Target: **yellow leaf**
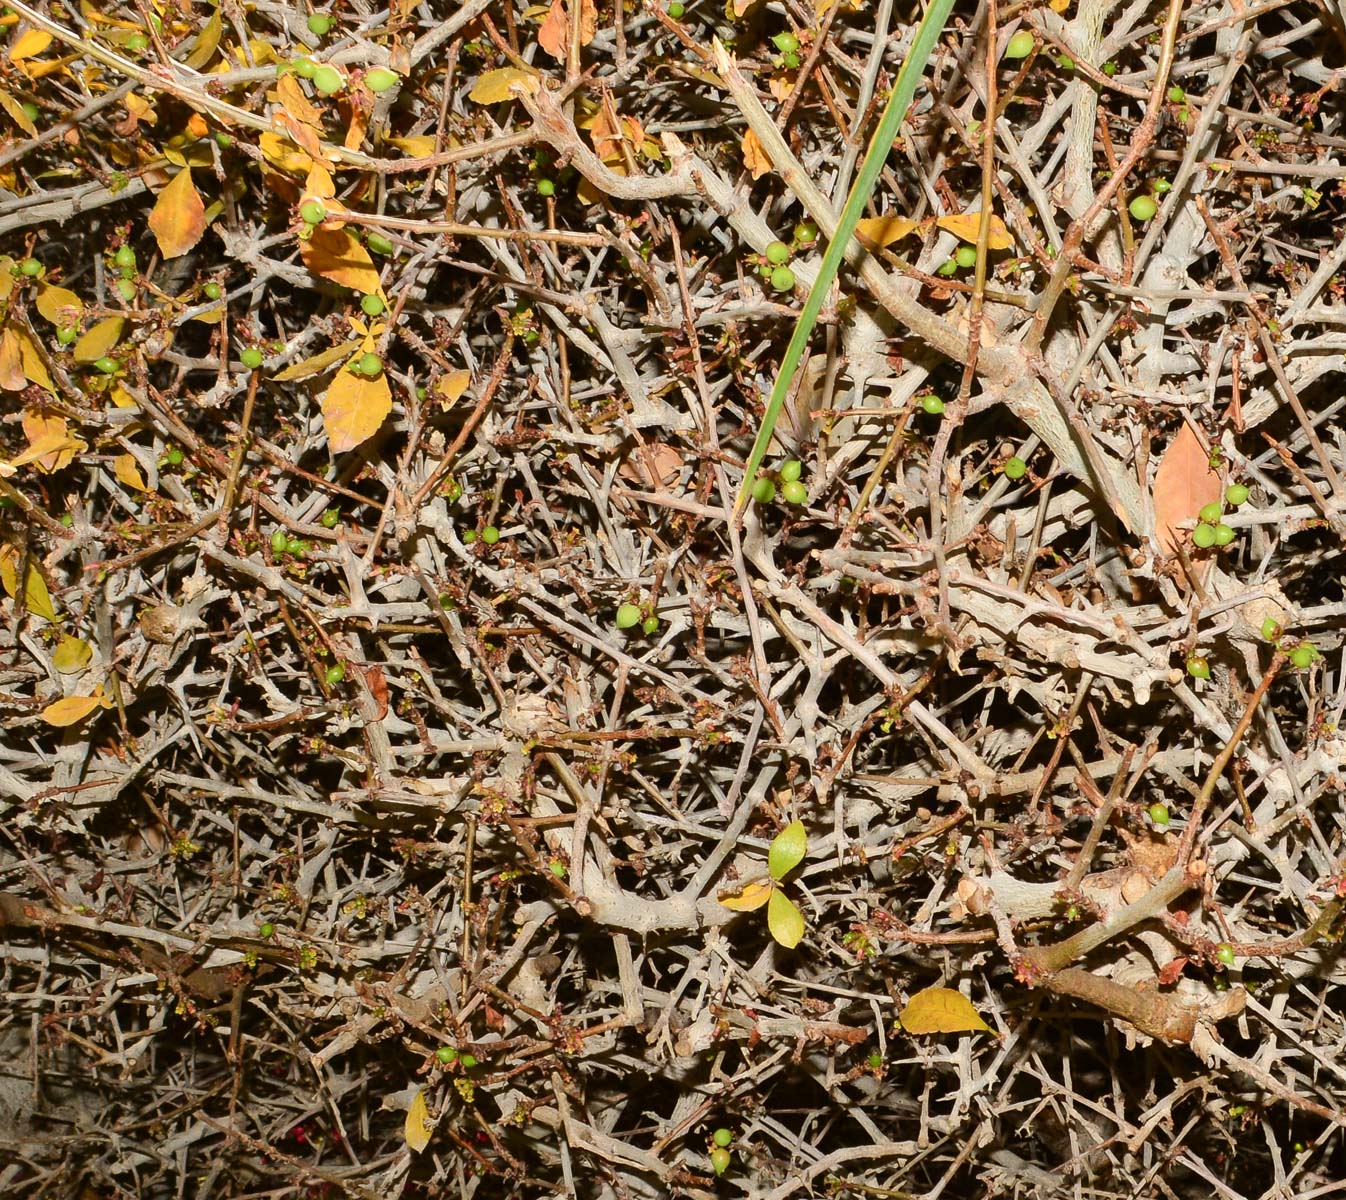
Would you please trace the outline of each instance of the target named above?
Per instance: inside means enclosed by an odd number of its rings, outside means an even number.
[[[306,97],[297,80],[293,75],[288,74],[281,77],[277,83],[277,95],[280,103],[291,116],[303,123],[317,127],[322,123],[322,114]]]
[[[20,391],[28,386],[22,367],[22,353],[19,340],[13,329],[7,326],[0,335],[0,388],[9,391]]]
[[[314,164],[309,171],[305,184],[305,198],[314,198],[325,201],[334,198],[336,194],[335,183],[331,174],[324,165]]]
[[[916,1034],[984,1031],[991,1032],[990,1028],[979,1015],[969,1000],[959,991],[947,988],[934,987],[925,989],[912,996],[899,1016],[902,1027],[911,1033]]]
[[[768,907],[768,928],[776,942],[787,949],[793,949],[801,941],[805,931],[804,917],[792,900],[777,888],[772,891]]]
[[[264,132],[258,138],[259,147],[267,160],[284,171],[295,174],[304,174],[313,166],[313,159],[296,148],[290,140],[272,132]]]
[[[33,336],[24,325],[14,326],[14,334],[18,342],[23,373],[29,381],[42,387],[53,394],[57,393],[56,388],[47,370],[44,359]]]
[[[67,634],[62,636],[61,640],[53,653],[52,661],[57,671],[66,674],[75,674],[85,670],[92,658],[92,648],[85,640]]]
[[[309,358],[292,364],[272,377],[274,381],[285,382],[304,379],[319,374],[338,362],[344,362],[350,357],[351,351],[361,345],[360,339],[353,339],[338,345],[331,347]]]
[[[126,389],[121,383],[117,382],[113,386],[109,394],[115,406],[122,409],[137,408],[139,403]]]
[[[31,458],[43,472],[50,473],[69,464],[77,450],[87,449],[87,445],[71,436],[65,418],[60,416],[50,416],[29,410],[25,412],[22,422],[24,432],[30,443],[29,450],[20,458]]]
[[[855,232],[861,243],[868,242],[885,248],[915,232],[919,227],[919,222],[894,216],[883,216],[875,218],[865,218],[857,221]]]
[[[306,266],[315,274],[356,291],[368,294],[378,293],[380,286],[379,272],[365,248],[348,230],[319,227],[308,240],[301,242],[301,255]]]
[[[56,623],[57,616],[45,581],[33,562],[25,558],[24,581],[24,605],[28,612],[41,617],[51,623]],[[0,547],[0,584],[11,598],[16,595],[18,574],[17,567],[19,553],[13,546]]]
[[[421,1152],[430,1142],[434,1127],[429,1118],[428,1107],[422,1091],[418,1090],[407,1111],[404,1128],[404,1135],[407,1145],[416,1153]]]
[[[101,694],[69,696],[53,702],[42,710],[41,717],[48,724],[55,727],[68,727],[80,723],[101,705],[102,698]]]
[[[422,158],[430,156],[435,152],[436,138],[430,135],[414,135],[403,137],[391,137],[387,139],[388,143],[406,152],[408,156],[415,158]]]
[[[84,309],[83,300],[74,292],[64,288],[53,286],[43,286],[39,293],[36,302],[36,307],[40,314],[58,328],[73,326],[78,320]]]
[[[755,181],[772,170],[772,164],[756,134],[749,128],[744,133],[741,140],[741,150],[745,167]]]
[[[109,354],[120,339],[125,325],[125,320],[121,317],[109,317],[96,323],[77,340],[73,348],[73,356],[76,363],[83,364],[90,364]]]
[[[452,372],[440,378],[437,387],[441,400],[448,404],[456,402],[462,395],[471,381],[471,372],[461,369]]]
[[[1049,0],[1049,7],[1058,14],[1063,13],[1069,8],[1070,0]]]
[[[336,375],[323,398],[321,404],[330,450],[334,453],[346,451],[360,445],[377,431],[390,412],[392,405],[391,393],[386,376],[382,373],[373,379],[344,368]]]
[[[215,11],[202,29],[193,48],[184,61],[187,66],[196,70],[202,70],[210,62],[219,44],[222,33],[222,17],[218,5]]]
[[[976,244],[981,220],[981,213],[964,213],[940,217],[936,222],[938,227],[952,233],[968,244]],[[1013,247],[1014,242],[1002,220],[998,216],[991,214],[988,247],[992,250],[1003,250]]]
[[[151,102],[137,93],[128,94],[123,100],[128,112],[138,121],[151,125],[157,124],[157,112]]]
[[[0,301],[8,300],[12,293],[15,285],[13,271],[16,264],[13,258],[8,255],[0,255]]]
[[[536,73],[512,67],[506,67],[486,72],[481,75],[469,93],[468,99],[480,104],[494,104],[512,99],[511,86],[517,84],[530,94],[536,94],[540,87],[540,81]]]
[[[155,235],[165,260],[181,256],[195,247],[205,232],[204,204],[192,181],[190,169],[183,168],[160,193],[148,220],[149,227]]]
[[[776,886],[770,879],[759,879],[747,883],[737,892],[721,894],[718,898],[720,904],[734,911],[755,911],[768,901]]]
[[[52,35],[44,31],[35,29],[28,29],[12,45],[8,54],[10,61],[15,62],[34,57],[44,52],[51,44],[53,40]]]
[[[140,472],[136,459],[130,452],[119,455],[114,461],[114,470],[116,478],[124,485],[143,492],[149,490]]]
[[[37,130],[34,124],[19,102],[7,92],[0,88],[0,105],[19,128],[30,137],[36,136]]]

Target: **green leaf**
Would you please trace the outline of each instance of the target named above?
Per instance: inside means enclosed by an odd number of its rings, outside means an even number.
[[[805,932],[805,920],[799,909],[790,898],[779,889],[773,889],[768,904],[768,925],[772,936],[779,944],[788,949],[792,949],[798,945]]]
[[[913,995],[899,1016],[902,1027],[912,1034],[984,1031],[992,1032],[967,998],[960,992],[953,989],[935,987],[926,989]]]
[[[772,440],[775,425],[790,389],[804,351],[831,286],[834,282],[851,236],[862,215],[898,133],[935,44],[952,9],[954,0],[933,0],[917,30],[910,50],[901,67],[893,90],[845,204],[791,338],[744,471],[743,479],[734,512],[742,512]]]
[[[768,864],[771,878],[779,881],[803,860],[807,850],[807,833],[801,821],[795,820],[777,835],[770,846]]]

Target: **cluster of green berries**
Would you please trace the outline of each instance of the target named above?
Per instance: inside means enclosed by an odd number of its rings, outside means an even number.
[[[1198,515],[1200,521],[1193,531],[1192,538],[1194,545],[1201,549],[1228,546],[1234,539],[1234,530],[1222,521],[1223,507],[1219,500],[1203,506]],[[1238,507],[1248,499],[1249,491],[1244,484],[1233,484],[1226,490],[1226,498],[1232,507]]]
[[[974,245],[965,244],[959,247],[951,258],[942,263],[936,270],[936,274],[947,278],[953,276],[959,269],[969,269],[975,266],[977,261],[977,251]]]
[[[1171,191],[1172,183],[1163,178],[1152,181],[1150,194],[1141,194],[1132,198],[1128,205],[1128,211],[1134,220],[1144,223],[1152,219],[1158,211],[1159,198]]]
[[[771,40],[773,45],[780,53],[774,64],[779,68],[794,70],[801,66],[800,48],[800,41],[797,35],[792,32],[786,31],[773,36]]]
[[[712,1135],[713,1146],[709,1155],[712,1167],[717,1176],[723,1175],[730,1165],[732,1156],[729,1148],[734,1140],[732,1131],[724,1126],[715,1130]]]
[[[439,1047],[434,1054],[440,1064],[447,1067],[456,1063],[466,1070],[470,1070],[478,1065],[478,1060],[475,1055],[466,1052],[461,1053],[454,1047],[446,1045]]]
[[[797,459],[789,459],[783,463],[777,473],[780,483],[780,492],[785,502],[796,505],[802,505],[807,502],[807,488],[802,482],[802,462]],[[766,504],[774,500],[777,492],[776,480],[768,475],[763,475],[752,484],[751,495],[760,504]]]
[[[614,624],[618,630],[629,630],[639,624],[643,633],[650,636],[658,631],[660,624],[659,617],[649,610],[631,602],[627,602],[620,605],[616,611]]]
[[[768,281],[773,291],[788,292],[794,288],[796,280],[795,274],[788,264],[794,253],[793,248],[781,240],[774,240],[767,245],[764,255],[759,256],[758,263],[759,274]]]
[[[485,545],[494,545],[500,540],[501,534],[499,528],[493,525],[486,525],[478,535],[477,531],[469,529],[463,532],[462,537],[464,544],[474,544],[479,538]]]
[[[283,529],[278,528],[271,534],[270,543],[273,553],[278,556],[287,554],[295,558],[302,558],[310,548],[309,543],[286,533]]]

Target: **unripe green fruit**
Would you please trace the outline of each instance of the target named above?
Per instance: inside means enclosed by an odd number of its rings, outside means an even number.
[[[36,258],[28,257],[19,262],[19,269],[22,275],[31,278],[38,276],[42,271],[42,265]]]
[[[1218,547],[1223,547],[1229,545],[1235,539],[1235,532],[1232,527],[1222,522],[1216,525],[1214,529],[1214,544]]]
[[[72,344],[77,340],[78,334],[76,330],[72,327],[63,327],[58,330],[56,335],[58,343],[63,346],[67,346]]]
[[[303,539],[296,537],[290,537],[287,543],[286,550],[292,557],[301,558],[306,554],[309,548],[309,544]]]
[[[244,366],[251,370],[255,370],[261,367],[264,361],[264,356],[261,350],[255,347],[248,347],[241,352],[240,359]]]
[[[1301,669],[1310,667],[1317,656],[1314,648],[1307,644],[1302,644],[1290,652],[1290,660],[1294,667]]]
[[[120,279],[116,281],[117,290],[125,302],[129,304],[134,300],[137,293],[136,285],[133,281],[126,279]]]
[[[776,267],[771,271],[770,280],[771,285],[774,290],[783,292],[792,290],[795,284],[795,275],[790,267],[782,265]]]
[[[1226,493],[1226,498],[1231,506],[1238,507],[1247,501],[1249,497],[1249,490],[1247,486],[1240,483],[1236,483],[1229,486]]]
[[[921,404],[923,411],[929,415],[938,416],[943,414],[946,406],[942,399],[932,394],[927,394],[921,398]]]
[[[309,58],[301,56],[292,61],[291,68],[296,76],[308,80],[313,80],[318,66]]]
[[[1147,222],[1154,217],[1157,212],[1158,206],[1155,200],[1150,195],[1140,195],[1133,198],[1128,205],[1129,212],[1134,219],[1140,222]]]
[[[876,1051],[868,1055],[867,1064],[871,1069],[876,1070],[880,1069],[883,1064],[883,1055]]]
[[[339,92],[345,84],[345,78],[339,71],[330,65],[325,64],[316,68],[312,81],[315,89],[322,95],[329,96]]]
[[[793,482],[802,478],[803,463],[797,459],[788,459],[782,465],[779,472],[781,480],[785,482]]]
[[[344,664],[337,663],[327,669],[325,676],[326,683],[330,686],[335,686],[344,680],[345,676],[345,669]]]
[[[753,498],[760,504],[768,504],[773,500],[776,494],[776,486],[772,480],[762,476],[754,482],[751,491]]]
[[[790,249],[784,242],[777,240],[768,244],[765,253],[766,260],[773,266],[779,266],[787,263],[791,255]]]
[[[798,37],[792,32],[786,31],[773,36],[771,40],[776,49],[783,54],[798,51],[800,44]]]
[[[470,545],[476,542],[478,536],[476,530],[468,529],[463,532],[462,537],[463,544]]]
[[[165,452],[164,461],[169,467],[179,467],[185,460],[185,455],[183,450],[177,447],[171,447]]]
[[[1187,659],[1186,666],[1189,675],[1197,679],[1209,679],[1211,674],[1209,663],[1205,657],[1198,655],[1193,655]]]
[[[278,555],[288,552],[289,538],[285,531],[281,529],[276,529],[271,536],[270,543],[273,553]]]
[[[1118,68],[1114,62],[1107,62],[1101,68],[1104,75],[1108,77],[1114,77]]]
[[[304,202],[300,205],[299,214],[302,220],[311,225],[319,225],[326,219],[327,211],[324,205],[315,198]]]
[[[940,264],[935,273],[943,277],[950,277],[957,273],[958,267],[956,259],[951,258]]]
[[[460,1064],[466,1069],[474,1068],[478,1063],[478,1059],[472,1053],[462,1053],[459,1059]]]
[[[1006,477],[1012,480],[1017,480],[1023,478],[1027,471],[1027,464],[1017,456],[1013,456],[1004,463],[1003,472]]]
[[[372,92],[380,94],[390,89],[399,82],[400,76],[395,72],[385,67],[377,67],[366,73],[364,80],[365,85]]]
[[[217,145],[222,149],[227,149],[231,147],[233,143],[232,136],[224,132],[217,132],[214,136]]]
[[[1236,962],[1236,956],[1234,950],[1228,943],[1221,943],[1217,948],[1216,953],[1216,957],[1219,962],[1226,967],[1231,966]]]
[[[221,298],[222,294],[222,287],[218,282],[212,281],[205,284],[203,288],[203,292],[206,298],[210,300],[217,300]]]
[[[1064,70],[1073,70],[1075,67],[1075,61],[1068,55],[1062,54],[1057,57],[1057,65]]]
[[[537,181],[536,188],[539,195],[545,198],[552,197],[555,193],[555,182],[549,178],[541,178]]]
[[[1167,826],[1170,821],[1170,814],[1167,806],[1161,803],[1154,803],[1147,808],[1147,813],[1151,820],[1156,826],[1163,827]]]
[[[816,225],[810,221],[801,221],[794,226],[793,237],[796,243],[809,243],[817,240],[818,232]]]
[[[314,13],[307,18],[307,27],[310,32],[319,37],[327,36],[333,25],[333,18],[327,14]]]
[[[782,64],[785,68],[793,70],[798,68],[801,63],[800,55],[796,52],[791,51],[782,55]]]
[[[974,246],[960,246],[955,253],[954,260],[958,267],[965,269],[975,266],[977,259],[977,252]]]
[[[807,488],[798,480],[784,482],[782,486],[781,493],[784,500],[792,505],[804,505],[807,501]]]
[[[685,12],[685,7],[681,0],[673,0],[668,6],[667,12],[671,19],[677,20],[681,19]]]
[[[110,375],[116,373],[120,368],[120,364],[117,359],[107,356],[103,356],[94,361],[93,366],[101,373]]]
[[[340,511],[336,508],[330,508],[324,511],[320,519],[320,523],[324,528],[331,529],[335,528],[340,522]]]
[[[365,352],[355,363],[354,370],[358,373],[370,378],[378,376],[383,369],[383,365],[379,356],[372,352]]]
[[[113,261],[118,268],[135,268],[137,261],[137,255],[133,248],[128,245],[122,245],[115,253]]]
[[[376,232],[371,232],[366,239],[366,245],[371,252],[386,256],[394,253],[395,249],[394,244],[384,236]]]
[[[1175,104],[1180,104],[1186,99],[1185,90],[1180,86],[1176,84],[1168,88],[1167,97],[1169,101]]]
[[[385,311],[386,305],[382,298],[373,294],[367,294],[361,298],[361,309],[367,316],[376,317],[380,315]]]
[[[21,106],[22,110],[31,122],[35,122],[39,119],[41,114],[38,105],[30,101],[25,101]]]
[[[147,36],[142,33],[135,33],[128,37],[124,44],[126,49],[132,53],[138,54],[143,52],[149,47],[149,41]]]
[[[1271,617],[1266,617],[1263,622],[1260,629],[1261,635],[1265,640],[1274,641],[1278,638],[1281,632],[1281,627],[1275,619]]]
[[[500,539],[501,534],[497,526],[491,525],[486,525],[481,532],[482,541],[486,544],[491,545],[496,544]]]
[[[715,1147],[727,1148],[732,1144],[733,1138],[733,1134],[731,1130],[722,1126],[714,1131],[712,1136]]]
[[[723,1175],[730,1165],[732,1158],[731,1152],[727,1148],[716,1146],[710,1153],[710,1159],[713,1170],[717,1176]]]
[[[1192,531],[1192,541],[1198,548],[1207,549],[1215,544],[1215,528],[1208,523],[1201,523]]]
[[[270,922],[264,922],[259,928],[259,933],[262,938],[268,939],[274,936],[276,929],[275,925]]]
[[[1152,193],[1157,196],[1161,196],[1166,194],[1172,190],[1172,185],[1170,181],[1166,179],[1161,178],[1153,181],[1152,186]]]
[[[1198,514],[1201,521],[1213,524],[1219,521],[1222,514],[1222,505],[1218,502],[1212,502],[1202,507]]]
[[[444,1065],[450,1065],[458,1060],[458,1052],[454,1047],[448,1046],[441,1046],[435,1052],[437,1060]]]
[[[615,616],[615,624],[618,629],[628,629],[634,627],[642,618],[642,613],[640,607],[632,603],[626,603],[619,606]]]
[[[1014,60],[1026,58],[1034,50],[1035,42],[1033,34],[1027,30],[1019,30],[1009,39],[1004,52],[1004,58]]]
[[[656,633],[661,625],[658,617],[654,615],[650,615],[644,619],[641,626],[643,631],[646,635],[652,635]]]

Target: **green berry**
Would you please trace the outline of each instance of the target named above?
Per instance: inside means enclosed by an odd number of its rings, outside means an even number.
[[[366,239],[366,245],[371,252],[385,256],[393,254],[395,250],[394,244],[386,237],[376,232],[371,232]]]
[[[1195,546],[1201,549],[1207,549],[1214,545],[1216,539],[1214,526],[1206,523],[1201,523],[1196,526],[1192,533],[1192,540]]]
[[[73,514],[67,513],[62,515],[59,522],[64,528],[72,528],[74,521]]]
[[[341,663],[336,663],[327,669],[325,676],[326,683],[330,686],[335,686],[344,680],[345,676],[345,666]]]
[[[800,44],[798,37],[792,32],[786,31],[773,36],[771,40],[776,49],[783,54],[798,51]]]
[[[1234,507],[1240,506],[1248,500],[1250,492],[1247,486],[1240,483],[1236,483],[1229,486],[1226,493],[1226,498],[1230,505]]]
[[[1033,34],[1027,30],[1019,30],[1009,39],[1004,52],[1004,58],[1014,60],[1026,58],[1033,50],[1035,46],[1035,40]]]
[[[795,225],[793,233],[794,242],[801,244],[817,241],[818,229],[812,221],[801,221]]]
[[[120,368],[120,364],[118,360],[109,356],[103,356],[96,360],[92,365],[100,372],[104,374],[111,375],[117,372]]]
[[[943,277],[950,277],[957,273],[958,267],[956,259],[950,258],[944,262],[937,268],[935,273]]]
[[[1017,456],[1012,456],[1004,464],[1003,471],[1004,475],[1011,480],[1018,480],[1024,477],[1027,471],[1027,464]]]
[[[1298,646],[1290,652],[1290,660],[1293,666],[1299,669],[1305,669],[1311,666],[1317,656],[1315,649],[1312,645],[1306,643]]]
[[[1273,618],[1269,616],[1264,619],[1260,631],[1262,637],[1266,640],[1275,642],[1282,631],[1279,623]]]
[[[1103,65],[1101,69],[1104,75],[1108,77],[1114,77],[1117,71],[1117,65],[1113,62],[1108,62]]]
[[[794,51],[783,54],[782,59],[782,64],[785,68],[793,70],[798,68],[801,63],[800,55]]]
[[[340,522],[340,510],[334,507],[325,510],[321,516],[320,523],[324,528],[331,529],[335,528]]]
[[[537,182],[536,189],[539,195],[545,198],[549,198],[554,196],[556,188],[554,180],[547,178],[540,178]]]
[[[722,1148],[727,1148],[732,1144],[733,1138],[733,1134],[731,1130],[724,1127],[719,1127],[713,1133],[712,1138],[715,1146]]]
[[[727,1148],[716,1146],[710,1153],[710,1159],[713,1170],[717,1176],[723,1175],[730,1165],[732,1158],[731,1152]]]
[[[333,18],[327,14],[315,13],[307,17],[307,29],[316,36],[323,37],[329,33],[334,23]]]
[[[471,1053],[464,1053],[460,1055],[459,1061],[464,1069],[471,1069],[478,1065],[478,1059]]]
[[[364,80],[365,86],[373,93],[380,94],[390,89],[399,82],[400,76],[395,72],[385,67],[376,67],[366,73]]]
[[[149,47],[149,39],[144,33],[135,33],[126,39],[124,44],[126,49],[132,53],[143,53]]]
[[[261,350],[255,347],[248,347],[241,352],[240,359],[244,366],[251,370],[255,370],[261,367],[264,360],[264,356]]]
[[[451,503],[455,503],[463,496],[463,488],[460,482],[454,481],[449,486],[445,494],[447,500]]]
[[[791,255],[791,250],[783,241],[775,240],[768,244],[765,253],[766,260],[773,266],[779,266],[787,263]]]
[[[210,281],[204,285],[203,292],[206,298],[213,301],[221,299],[222,293],[222,287],[218,282]]]
[[[31,122],[35,122],[39,119],[41,114],[38,105],[30,101],[25,101],[21,106],[22,110]]]
[[[775,267],[771,272],[770,277],[771,287],[777,291],[786,292],[792,290],[795,284],[795,275],[790,267],[783,265]]]
[[[137,254],[130,245],[121,245],[114,255],[114,264],[119,268],[135,268],[137,261]]]
[[[786,482],[782,485],[781,492],[784,501],[794,505],[802,505],[806,503],[808,498],[807,489],[802,482],[795,480]]]
[[[1222,506],[1218,501],[1207,504],[1201,508],[1198,515],[1200,520],[1207,523],[1214,524],[1218,522],[1222,514]]]
[[[883,1055],[876,1051],[868,1055],[867,1064],[871,1069],[876,1070],[880,1069],[883,1064]]]
[[[1236,958],[1233,948],[1227,943],[1220,943],[1216,950],[1216,958],[1223,965],[1227,967],[1234,965]]]
[[[1209,679],[1211,675],[1209,662],[1205,657],[1198,655],[1192,655],[1187,659],[1186,668],[1189,675],[1197,679]]]
[[[975,266],[977,259],[977,252],[975,247],[968,245],[958,247],[953,258],[958,267],[965,269]]]
[[[1075,61],[1068,55],[1062,54],[1057,57],[1057,65],[1064,70],[1073,70],[1075,67]]]
[[[309,57],[301,56],[292,61],[291,68],[296,76],[308,80],[312,80],[316,74],[317,66]]]
[[[77,340],[78,334],[76,329],[72,327],[63,327],[58,330],[56,335],[58,343],[63,346],[67,346],[72,344]]]
[[[376,317],[380,315],[385,311],[386,305],[382,298],[373,294],[365,294],[361,300],[361,309],[367,316]]]
[[[668,15],[675,20],[680,20],[683,16],[685,12],[685,7],[681,0],[672,0],[667,9]]]
[[[382,361],[378,355],[372,352],[365,352],[355,363],[353,369],[358,373],[370,378],[378,376],[383,368]]]
[[[650,615],[644,619],[641,626],[643,631],[646,635],[652,635],[656,633],[661,625],[658,617],[654,615]]]
[[[120,279],[116,281],[117,290],[125,302],[129,304],[134,301],[137,293],[136,285],[133,281],[126,279]]]
[[[327,64],[324,64],[316,68],[312,81],[315,89],[323,96],[332,96],[341,90],[345,83],[345,78],[337,69]]]
[[[921,406],[924,412],[929,415],[938,416],[943,414],[946,406],[943,400],[934,394],[926,394],[921,399]]]
[[[751,490],[752,497],[760,504],[769,504],[776,496],[776,487],[773,481],[766,477],[760,477],[754,483]]]
[[[1154,803],[1147,808],[1147,813],[1153,823],[1159,827],[1166,827],[1170,821],[1170,814],[1167,806],[1161,803]]]
[[[233,143],[233,139],[231,135],[222,131],[215,133],[214,137],[217,145],[222,149],[227,149],[231,147]]]
[[[274,936],[276,929],[275,925],[270,922],[264,922],[259,928],[259,933],[262,938],[268,939]]]
[[[782,465],[779,472],[781,480],[788,483],[800,480],[802,476],[803,464],[799,459],[788,459]]]
[[[324,205],[315,198],[304,202],[300,205],[299,214],[302,220],[308,224],[313,225],[321,224],[326,219],[327,211]]]
[[[1181,104],[1186,98],[1184,89],[1180,86],[1175,84],[1169,87],[1167,93],[1167,97],[1169,101],[1175,104]]]
[[[642,620],[642,613],[640,607],[632,603],[624,603],[616,610],[615,623],[618,629],[628,629],[633,627]]]
[[[501,534],[497,526],[491,525],[486,525],[481,532],[481,538],[483,542],[489,545],[496,544],[500,539]]]
[[[1151,195],[1140,195],[1133,198],[1128,205],[1129,212],[1134,219],[1140,222],[1147,222],[1157,214],[1158,205]]]
[[[271,536],[270,543],[273,553],[279,555],[287,552],[289,544],[289,538],[284,530],[277,528]]]
[[[31,257],[27,257],[19,263],[19,269],[22,275],[31,278],[38,276],[42,271],[42,264],[35,258]]]
[[[469,529],[463,532],[462,537],[463,543],[469,545],[476,542],[478,535],[475,530]]]
[[[1172,190],[1172,185],[1170,181],[1166,179],[1161,178],[1153,181],[1152,186],[1152,193],[1157,196],[1161,196],[1166,194]]]
[[[309,544],[304,540],[296,537],[289,537],[286,548],[289,554],[294,557],[299,558],[303,557],[307,552],[309,548]]]
[[[185,460],[185,455],[183,449],[176,447],[171,447],[165,453],[164,460],[165,464],[171,467],[180,467]]]
[[[458,1051],[453,1047],[445,1045],[438,1048],[435,1053],[436,1057],[441,1064],[446,1065],[450,1065],[458,1060]]]
[[[1214,527],[1214,544],[1218,547],[1223,547],[1229,545],[1235,539],[1235,531],[1225,523],[1221,522]]]

